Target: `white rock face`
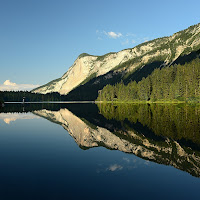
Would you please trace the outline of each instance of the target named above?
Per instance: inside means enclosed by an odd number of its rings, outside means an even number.
[[[166,138],[165,144],[160,146],[150,140],[141,134],[137,134],[133,131],[128,131],[129,136],[132,138],[132,142],[128,140],[119,137],[108,130],[102,127],[97,126],[95,129],[89,126],[82,120],[66,109],[62,109],[59,111],[50,111],[43,109],[45,110],[35,111],[33,113],[42,117],[49,119],[54,122],[62,125],[68,132],[79,146],[85,148],[90,148],[100,146],[103,144],[103,146],[110,149],[122,151],[126,153],[132,153],[145,159],[150,160],[155,162],[173,166],[177,168],[188,172],[196,176],[200,177],[200,157],[192,153],[187,153],[179,143],[168,138]],[[120,133],[125,136],[127,133],[126,131]],[[187,168],[183,168],[186,164]]]
[[[167,64],[171,64],[183,53],[185,49],[189,48],[192,50],[196,48],[200,43],[200,24],[197,24],[191,28],[191,27],[183,31],[176,33],[170,37],[166,37],[157,39],[149,42],[144,43],[131,49],[122,50],[121,52],[107,54],[103,56],[80,55],[66,73],[58,80],[53,81],[41,87],[34,89],[33,92],[38,93],[46,94],[52,92],[58,92],[61,94],[68,94],[72,90],[88,79],[92,76],[97,77],[103,75],[112,70],[119,65],[123,64],[127,61],[135,59],[130,66],[126,66],[118,71],[123,71],[128,72],[132,71],[137,67],[141,67],[143,66],[152,60],[162,56],[164,58],[163,62],[167,65]],[[183,34],[187,34],[186,39],[182,39]]]

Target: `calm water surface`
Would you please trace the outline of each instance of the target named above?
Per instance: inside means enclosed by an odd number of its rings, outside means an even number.
[[[51,104],[47,105],[7,105],[1,110],[0,117],[0,199],[56,199],[162,199],[199,199],[200,177],[200,107],[182,105],[177,106],[149,105],[121,105],[69,104],[61,105]]]

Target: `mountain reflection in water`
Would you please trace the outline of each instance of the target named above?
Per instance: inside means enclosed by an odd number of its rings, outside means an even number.
[[[194,176],[199,177],[200,175],[200,106],[174,105],[139,104],[135,105],[129,104],[119,104],[115,105],[109,104],[59,104],[31,105],[27,104],[22,110],[22,105],[7,105],[1,112],[10,112],[11,110],[17,112],[24,112],[32,111],[35,115],[43,117],[55,123],[59,124],[64,127],[74,139],[81,149],[86,149],[101,146],[105,147],[109,149],[122,151],[126,153],[130,153],[147,160],[166,165],[170,165],[176,168],[187,172]]]

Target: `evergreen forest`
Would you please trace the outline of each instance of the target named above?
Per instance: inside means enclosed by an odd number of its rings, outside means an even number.
[[[97,100],[100,101],[132,102],[137,101],[147,101],[151,102],[160,101],[180,101],[193,102],[197,103],[200,102],[200,59],[196,58],[190,62],[182,65],[180,64],[176,64],[171,66],[160,68],[155,69],[150,75],[138,82],[132,81],[126,85],[122,81],[114,85],[106,85],[99,93]]]
[[[25,102],[34,102],[51,101],[64,101],[66,96],[65,95],[61,95],[58,93],[57,92],[45,94],[34,93],[27,91],[0,91],[0,103],[5,102],[22,102],[24,97]]]

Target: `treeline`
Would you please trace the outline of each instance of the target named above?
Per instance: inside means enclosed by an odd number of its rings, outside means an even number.
[[[0,107],[3,102],[4,102],[3,97],[1,91],[0,94]]]
[[[99,93],[97,100],[104,101],[147,101],[170,100],[180,100],[195,101],[200,102],[200,59],[198,58],[188,63],[183,64],[185,65],[173,65],[173,66],[155,69],[147,78],[143,78],[140,82],[133,81],[126,85],[122,82],[118,83],[113,86],[107,84]]]
[[[44,94],[33,93],[28,91],[0,91],[0,102],[22,102],[22,101],[25,96],[25,102],[33,102],[50,101],[64,101],[66,97],[65,95],[61,95],[58,93],[57,92]]]

